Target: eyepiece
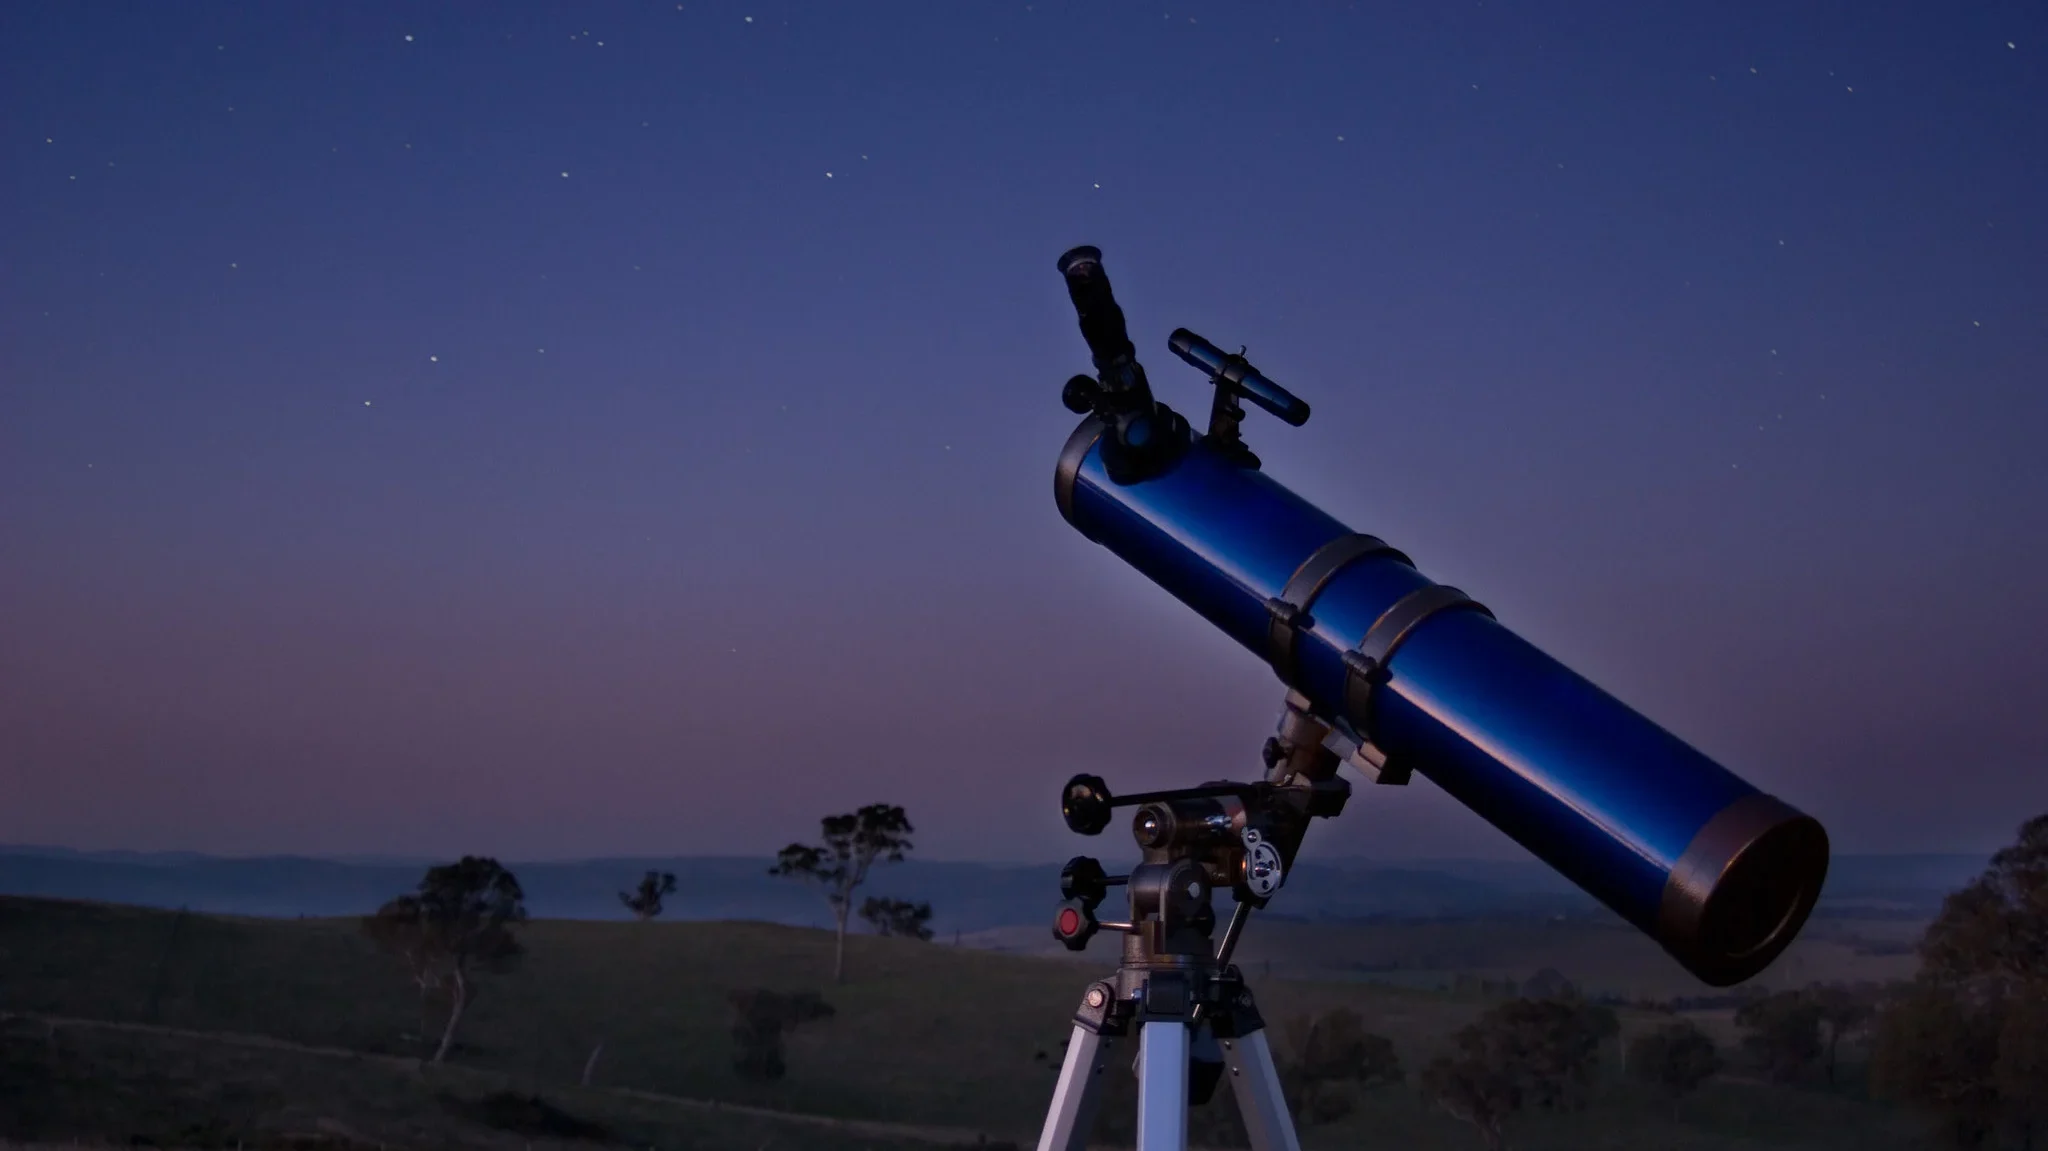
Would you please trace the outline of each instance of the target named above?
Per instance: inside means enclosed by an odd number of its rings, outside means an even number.
[[[1085,262],[1100,265],[1101,251],[1094,246],[1084,245],[1073,248],[1062,254],[1058,261],[1058,270],[1063,277],[1069,277],[1075,274],[1073,270],[1078,265]]]
[[[1099,370],[1106,371],[1114,364],[1135,359],[1135,349],[1128,338],[1124,315],[1114,299],[1109,280],[1101,263],[1101,252],[1092,245],[1072,248],[1060,257],[1058,265],[1079,318],[1081,330]]]

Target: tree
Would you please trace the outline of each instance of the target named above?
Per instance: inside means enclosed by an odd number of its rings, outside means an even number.
[[[1978,1147],[2004,1122],[2016,1125],[2027,1142],[2041,1119],[2039,1099],[2048,1098],[2048,1042],[2039,1038],[2048,1015],[2040,1005],[2048,992],[2048,813],[2022,824],[2016,842],[1995,854],[1984,872],[1949,897],[1920,940],[1921,969],[1877,1015],[1872,1056],[1873,1085],[1883,1094],[1940,1114],[1956,1147]]]
[[[1995,1069],[1995,1086],[2007,1118],[2019,1128],[2023,1147],[2032,1149],[2035,1133],[2048,1119],[2048,989],[2030,987],[2009,998],[1999,1038]]]
[[[1576,1110],[1584,1105],[1593,1085],[1601,1041],[1617,1033],[1619,1024],[1612,1009],[1573,1001],[1516,999],[1500,1004],[1480,1018],[1460,1046],[1481,1055],[1488,1064],[1513,1076],[1520,1086],[1523,1104],[1543,1110]]]
[[[728,1002],[734,1011],[731,1034],[735,1044],[733,1067],[742,1077],[767,1080],[781,1079],[786,1072],[783,1050],[783,1036],[803,1023],[830,1017],[836,1013],[816,992],[780,993],[766,989],[739,989],[729,993]]]
[[[1967,1002],[1955,986],[1916,977],[1878,1015],[1871,1067],[1872,1085],[1878,1094],[1934,1112],[1943,1120],[1953,1146],[1960,1148],[1979,1147],[1997,1124],[1999,1095],[1995,1079],[2000,1033],[1996,1017],[1982,1005]]]
[[[1811,996],[1805,992],[1790,991],[1776,993],[1743,1005],[1734,1016],[1736,1024],[1747,1031],[1741,1044],[1770,1080],[1781,1083],[1794,1082],[1806,1074],[1819,1060],[1823,1052],[1822,1029],[1823,1011]]]
[[[1503,1121],[1521,1106],[1520,1091],[1512,1075],[1488,1064],[1473,1052],[1463,1052],[1456,1056],[1439,1056],[1424,1068],[1420,1078],[1420,1088],[1425,1097],[1453,1118],[1472,1124],[1481,1136],[1488,1151],[1503,1151],[1506,1145],[1503,1129]]]
[[[1874,1006],[1869,997],[1849,988],[1828,986],[1811,988],[1808,994],[1821,1023],[1825,1028],[1824,1053],[1827,1082],[1831,1085],[1835,1084],[1839,1049],[1842,1041],[1865,1030],[1874,1016]]]
[[[1284,1056],[1283,1080],[1287,1106],[1298,1122],[1331,1123],[1349,1113],[1355,1105],[1354,1089],[1366,1090],[1401,1082],[1406,1076],[1391,1040],[1365,1030],[1362,1016],[1347,1008],[1335,1008],[1314,1016],[1294,1020],[1288,1029],[1289,1044]]]
[[[1940,980],[1975,983],[2000,992],[2048,981],[2048,813],[2023,824],[2016,843],[1995,853],[1985,873],[1945,899],[1942,911],[1923,936],[1920,949],[1924,973]]]
[[[1711,1038],[1689,1019],[1663,1025],[1639,1036],[1629,1045],[1627,1063],[1629,1076],[1668,1095],[1674,1103],[1720,1070],[1721,1060]]]
[[[823,845],[789,844],[779,854],[771,875],[804,879],[822,885],[835,920],[836,932],[833,983],[844,982],[845,941],[854,892],[864,883],[874,862],[901,862],[912,846],[908,836],[914,830],[902,807],[874,803],[851,814],[825,817],[821,822]]]
[[[465,856],[459,862],[429,868],[415,893],[394,898],[362,922],[363,930],[379,947],[404,959],[421,993],[423,1006],[435,993],[446,992],[451,1010],[431,1062],[444,1062],[459,1024],[476,993],[475,980],[480,971],[506,971],[524,951],[511,929],[528,918],[517,878],[493,858]]]
[[[877,934],[930,941],[934,934],[929,924],[933,911],[929,903],[912,903],[902,900],[870,897],[863,902],[859,915]]]
[[[642,922],[648,921],[660,915],[663,909],[663,897],[674,893],[678,889],[674,874],[649,870],[645,872],[634,893],[620,892],[619,897],[623,905]]]
[[[1613,1010],[1581,1001],[1516,999],[1497,1005],[1454,1036],[1457,1054],[1438,1058],[1425,1068],[1421,1084],[1424,1095],[1454,1117],[1475,1125],[1491,1150],[1505,1146],[1502,1124],[1509,1115],[1525,1107],[1570,1111],[1584,1106],[1593,1086],[1601,1042],[1619,1031]]]

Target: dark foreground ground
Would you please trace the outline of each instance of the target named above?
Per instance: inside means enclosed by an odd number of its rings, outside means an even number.
[[[1075,1000],[1090,972],[1065,963],[863,936],[852,941],[847,985],[829,987],[830,938],[821,932],[756,924],[535,922],[525,931],[529,954],[516,972],[486,982],[449,1066],[423,1068],[419,1001],[402,969],[369,948],[350,922],[221,919],[97,905],[0,898],[0,1059],[0,1139],[173,1147],[538,1147],[564,1145],[660,1148],[928,1148],[1035,1139]],[[1507,1131],[1515,1148],[1907,1148],[1926,1130],[1917,1118],[1862,1099],[1852,1059],[1843,1087],[1773,1088],[1728,1075],[1675,1106],[1620,1081],[1611,1049],[1599,1098],[1582,1114],[1517,1117]],[[1348,1005],[1394,1042],[1411,1074],[1486,1005],[1431,990],[1273,979],[1260,981],[1261,1003],[1283,1044],[1292,1020],[1317,1007]],[[795,1033],[783,1081],[750,1083],[732,1070],[728,992],[742,987],[821,991],[836,1013]],[[1352,1115],[1303,1132],[1305,1147],[1480,1148],[1480,1138],[1402,1085],[1362,1093]],[[1129,1137],[1126,1078],[1098,1133],[1110,1144]],[[1229,1129],[1224,1104],[1206,1109],[1196,1128],[1213,1140]],[[1624,1037],[1662,1019],[1624,1011]],[[603,1042],[590,1087],[578,1085],[593,1048]],[[1699,1018],[1728,1037],[1725,1014]]]

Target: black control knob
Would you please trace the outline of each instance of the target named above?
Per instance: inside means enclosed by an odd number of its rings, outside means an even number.
[[[1060,879],[1061,894],[1066,899],[1079,901],[1093,908],[1105,898],[1109,884],[1106,873],[1098,861],[1089,857],[1075,857],[1066,864],[1062,871]]]
[[[1098,776],[1081,774],[1073,777],[1066,784],[1062,800],[1062,814],[1069,828],[1077,834],[1092,835],[1100,834],[1109,825],[1112,815],[1112,798],[1105,781]]]
[[[1087,414],[1095,410],[1102,396],[1101,386],[1094,378],[1084,375],[1075,375],[1069,379],[1063,389],[1062,402],[1067,409],[1076,414]]]

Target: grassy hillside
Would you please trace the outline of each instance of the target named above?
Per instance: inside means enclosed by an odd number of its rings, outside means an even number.
[[[1251,977],[1330,982],[1362,979],[1427,988],[1450,987],[1460,974],[1482,979],[1524,979],[1546,966],[1564,973],[1591,995],[1613,994],[1633,1000],[1696,996],[1708,991],[1652,941],[1614,916],[1570,918],[1468,918],[1415,922],[1317,921],[1275,916],[1256,920],[1236,959]],[[1918,920],[1810,920],[1798,939],[1753,985],[1762,988],[1798,987],[1817,982],[1882,982],[1910,977],[1917,961],[1910,947],[1924,926]],[[1068,955],[1044,927],[1029,926],[976,933],[965,940],[976,947],[1044,958],[1062,958]]]
[[[0,1029],[0,1138],[195,1148],[294,1151],[394,1151],[407,1146],[505,1151],[598,1143],[673,1151],[798,1151],[936,1151],[930,1138],[905,1138],[851,1124],[792,1122],[789,1118],[630,1096],[614,1091],[557,1086],[540,1093],[504,1074],[457,1066],[422,1071],[413,1061],[292,1049],[243,1037],[186,1034],[129,1028],[47,1024],[18,1020]],[[953,1142],[971,1144],[971,1133]]]
[[[1077,965],[872,937],[850,940],[849,984],[826,988],[831,940],[821,932],[759,924],[540,922],[525,929],[530,952],[518,972],[486,983],[461,1036],[456,1072],[492,1075],[502,1091],[555,1094],[576,1082],[594,1045],[604,1042],[595,1085],[822,1115],[959,1128],[1029,1141],[1043,1114],[1069,1017],[1091,971]],[[402,970],[369,948],[349,921],[228,919],[96,905],[0,898],[0,1011],[274,1037],[291,1043],[375,1056],[415,1056],[421,1049],[418,1002]],[[1864,1151],[1907,1146],[1918,1126],[1886,1109],[1845,1096],[1723,1083],[1673,1109],[1616,1085],[1584,1116],[1519,1120],[1511,1132],[1518,1147],[1852,1146]],[[1350,1005],[1395,1041],[1408,1067],[1417,1067],[1483,1005],[1421,990],[1275,979],[1257,984],[1268,1019],[1284,1020],[1317,1006]],[[730,1070],[726,992],[740,986],[822,990],[838,1014],[793,1036],[787,1080],[773,1084],[744,1083]],[[1478,1146],[1471,1130],[1427,1110],[1409,1089],[1382,1090],[1347,1121],[1305,1133],[1312,1147],[1356,1146],[1369,1132],[1374,1144],[1422,1148]],[[364,1098],[387,1099],[407,1091],[395,1080],[362,1086]],[[649,1136],[647,1146],[713,1146]],[[204,1122],[205,1104],[187,1101],[193,1123]]]

